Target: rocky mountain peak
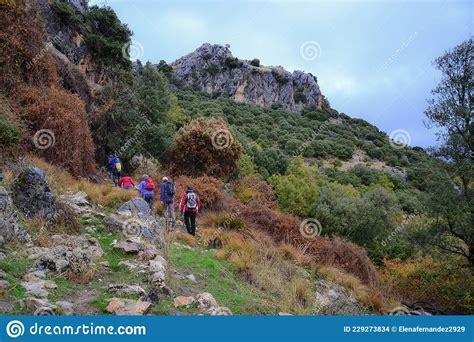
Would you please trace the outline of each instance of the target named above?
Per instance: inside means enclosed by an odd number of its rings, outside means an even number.
[[[316,77],[309,73],[297,70],[292,73],[279,66],[261,66],[258,59],[250,60],[242,60],[233,56],[228,45],[221,45],[205,43],[193,52],[180,58],[171,64],[177,77],[190,86],[194,86],[215,96],[226,96],[238,102],[248,103],[268,107],[279,105],[290,111],[299,111],[307,107],[321,108],[322,95]]]

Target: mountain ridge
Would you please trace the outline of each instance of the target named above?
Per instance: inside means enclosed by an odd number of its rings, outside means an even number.
[[[216,44],[205,43],[194,51],[178,59],[170,64],[173,69],[175,76],[186,84],[206,92],[214,97],[226,96],[237,102],[253,104],[268,108],[279,106],[294,112],[298,112],[306,108],[322,109],[323,97],[315,76],[311,74],[296,70],[291,73],[280,66],[263,66],[258,59],[244,60],[234,57],[228,45],[223,46]]]

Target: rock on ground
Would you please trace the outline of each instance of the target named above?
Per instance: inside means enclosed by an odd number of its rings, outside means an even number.
[[[0,245],[7,243],[13,242],[24,243],[31,243],[31,237],[25,230],[20,227],[18,213],[14,206],[11,198],[5,188],[0,187]]]
[[[54,304],[57,306],[57,310],[58,314],[68,316],[70,316],[74,314],[74,304],[66,301],[58,301]]]
[[[112,313],[118,316],[124,316],[122,315],[133,316],[137,316],[146,314],[150,309],[152,305],[150,302],[146,302],[144,301],[127,299],[111,298],[108,302],[106,309],[107,312]]]
[[[124,216],[134,216],[147,219],[150,218],[150,209],[148,203],[143,199],[138,197],[128,201],[123,204],[118,208],[117,212]]]
[[[117,284],[110,284],[108,287],[108,292],[122,294],[133,294],[144,295],[146,294],[145,290],[141,287],[137,285]]]
[[[213,296],[213,295],[207,292],[203,292],[205,293],[201,293],[196,296],[197,304],[198,308],[203,309],[208,309],[212,307],[216,307],[218,306],[217,302]]]
[[[346,293],[345,289],[332,282],[326,281],[328,280],[319,279],[316,283],[317,290],[315,294],[315,308],[318,315],[362,315],[366,313],[361,304],[355,299]]]
[[[228,308],[223,306],[220,306],[216,307],[212,307],[207,310],[207,313],[212,316],[230,316],[232,315],[232,311]]]
[[[56,221],[56,197],[50,188],[44,171],[34,167],[29,167],[21,173],[12,185],[12,196],[15,206],[27,216],[32,217],[37,216],[41,216],[52,222]]]
[[[191,296],[187,297],[183,296],[179,296],[174,299],[174,306],[178,308],[179,307],[191,307],[195,302],[195,298]]]
[[[102,220],[107,231],[114,233],[120,233],[131,238],[138,237],[142,237],[159,244],[159,246],[163,247],[165,242],[163,236],[163,224],[161,219],[156,219],[152,217],[145,218],[143,217],[121,217],[118,215],[111,214]]]
[[[81,215],[92,212],[92,207],[87,199],[87,195],[84,191],[80,191],[75,193],[71,192],[67,193],[60,197],[62,201],[72,209],[76,214]]]
[[[24,305],[30,310],[37,315],[37,314],[48,310],[54,312],[57,308],[57,306],[50,303],[46,300],[44,299],[40,299],[32,297],[27,297],[24,301]]]
[[[70,270],[74,273],[78,274],[88,269],[91,262],[91,257],[80,248],[73,248],[60,245],[48,249],[39,255],[33,267],[33,270],[42,270],[46,272],[61,272],[66,270]]]
[[[97,259],[103,256],[104,252],[100,245],[99,241],[95,238],[87,238],[82,236],[70,235],[53,235],[50,239],[50,245],[61,245],[73,248],[78,248],[82,250],[91,259]]]
[[[57,288],[57,286],[55,282],[50,280],[44,280],[37,278],[39,279],[33,279],[30,281],[25,281],[21,282],[21,286],[26,290],[26,295],[36,297],[40,297],[44,298],[48,297],[49,293],[46,289],[52,289]]]

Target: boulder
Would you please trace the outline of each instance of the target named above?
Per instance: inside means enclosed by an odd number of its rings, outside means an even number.
[[[14,182],[12,186],[12,194],[13,202],[17,208],[23,212],[26,216],[30,217],[41,216],[53,223],[56,219],[56,197],[50,188],[44,172],[36,167],[29,167],[22,172]]]
[[[207,310],[207,313],[212,316],[230,316],[232,315],[232,311],[228,308],[223,306],[220,306],[216,307],[212,307]]]
[[[3,187],[0,187],[0,245],[7,243],[13,242],[22,243],[31,243],[31,237],[25,230],[20,227],[19,221],[18,214],[8,193]]]
[[[130,240],[127,240],[123,241],[117,241],[113,246],[114,249],[124,252],[128,254],[138,254],[143,248],[142,244],[138,242],[135,242]]]
[[[54,312],[56,310],[57,306],[50,303],[46,300],[32,297],[27,297],[24,301],[24,305],[29,309],[36,314],[39,313],[46,311],[50,311]]]
[[[188,297],[184,296],[179,296],[174,299],[174,306],[178,308],[179,307],[183,307],[188,308],[192,306],[195,302],[195,298],[191,296]]]
[[[355,299],[350,296],[343,287],[339,286],[336,284],[327,280],[319,279],[316,283],[317,290],[315,296],[315,307],[317,314],[322,315],[362,315],[366,313],[361,304]]]
[[[116,215],[110,214],[112,215],[107,216],[103,219],[103,223],[105,228],[108,232],[117,233],[121,233],[125,224],[125,220],[120,218]]]
[[[151,246],[147,246],[142,250],[138,253],[137,259],[143,261],[148,261],[153,259],[158,256],[158,252],[156,248],[154,246],[150,245]]]
[[[0,294],[1,292],[2,291],[8,289],[10,287],[10,283],[6,280],[2,279],[0,279]]]
[[[13,304],[4,301],[0,301],[0,311],[3,315],[8,312],[14,310],[14,308]]]
[[[193,282],[196,282],[196,277],[192,274],[190,274],[186,276],[186,280],[187,279]]]
[[[112,313],[119,316],[137,316],[146,314],[148,312],[152,305],[150,302],[145,302],[145,301],[126,299],[112,298],[108,300],[108,304],[106,308],[106,312]]]
[[[162,235],[163,231],[163,225],[160,219],[156,219],[151,216],[147,218],[141,217],[125,217],[127,218],[112,214],[105,217],[103,220],[104,225],[107,231],[114,233],[120,233],[130,238],[141,237],[156,243],[162,248],[164,247],[164,239]]]
[[[133,216],[146,219],[150,218],[150,209],[148,203],[143,199],[138,197],[133,199],[126,202],[118,208],[117,212],[121,215],[126,216]]]
[[[36,279],[38,280],[26,281],[21,282],[21,286],[26,290],[26,295],[32,296],[35,297],[41,297],[46,298],[49,294],[49,292],[45,289],[52,289],[57,288],[57,286],[55,282],[50,280],[46,280]]]
[[[213,295],[207,292],[203,292],[205,293],[201,293],[196,296],[197,304],[198,308],[203,309],[208,309],[212,307],[216,307],[218,306],[217,302],[213,296]]]
[[[77,193],[70,192],[60,197],[62,201],[72,209],[76,214],[81,215],[85,214],[86,213],[90,213],[92,209],[91,205],[87,199],[87,195],[85,192],[81,191],[79,192],[75,192]]]
[[[101,258],[104,254],[104,252],[100,245],[99,241],[95,238],[92,237],[88,238],[78,235],[53,235],[50,239],[50,245],[61,245],[73,248],[78,248],[82,250],[91,259],[96,259]]]
[[[110,284],[108,287],[108,292],[122,294],[133,294],[144,295],[146,294],[145,290],[141,287],[137,285],[117,284]]]
[[[54,304],[57,306],[57,310],[58,314],[66,316],[72,316],[74,313],[74,304],[66,301],[58,301]]]
[[[103,184],[105,183],[105,179],[99,175],[95,174],[89,174],[87,177],[90,182],[98,184]]]
[[[86,270],[89,266],[91,262],[91,257],[80,248],[74,248],[60,245],[52,248],[39,255],[33,267],[33,270],[42,270],[46,272],[50,271],[53,272],[61,272],[66,270],[70,270],[74,273],[78,274]]]

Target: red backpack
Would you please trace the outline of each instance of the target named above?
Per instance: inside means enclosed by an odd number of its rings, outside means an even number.
[[[155,189],[155,186],[153,180],[150,178],[145,179],[146,183],[145,189],[151,191]]]

